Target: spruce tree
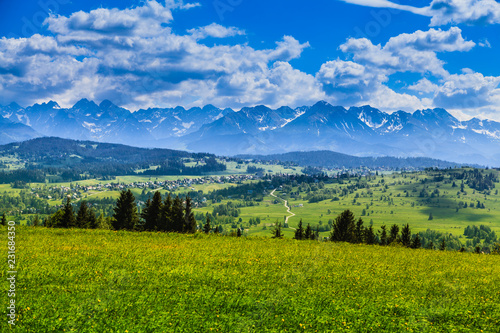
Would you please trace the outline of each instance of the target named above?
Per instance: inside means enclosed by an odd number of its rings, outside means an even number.
[[[206,234],[210,234],[209,233],[211,229],[210,222],[210,218],[208,212],[206,215],[206,222],[203,228],[203,229]]]
[[[298,227],[295,232],[294,239],[301,240],[303,240],[305,236],[304,231],[305,233],[303,226],[302,219],[300,219],[298,226]]]
[[[313,234],[312,228],[311,228],[310,224],[308,224],[305,230],[304,237],[304,239],[309,240],[310,240]]]
[[[272,235],[272,238],[283,238],[282,227],[281,222],[278,222],[278,220],[276,220],[274,227],[271,231]]]
[[[77,214],[76,219],[76,226],[79,228],[87,228],[89,217],[87,202],[83,201],[80,204]]]
[[[182,202],[182,200],[178,197],[180,196],[176,196],[173,201],[171,213],[171,231],[177,232],[181,232],[183,231],[184,221],[184,208]]]
[[[192,210],[192,203],[191,199],[188,195],[186,198],[186,205],[185,210],[184,221],[183,232],[192,233],[196,232],[196,220],[194,216],[194,214]]]
[[[392,225],[391,227],[388,242],[388,244],[395,243],[395,242],[397,243],[400,241],[399,236],[399,226],[396,224]]]
[[[417,249],[421,247],[421,242],[419,234],[416,234],[414,238],[413,237],[412,245],[411,247],[415,249]]]
[[[360,217],[356,224],[354,231],[354,237],[352,242],[355,243],[363,243],[364,239],[364,228],[365,230],[363,223],[364,223],[362,219]]]
[[[411,246],[411,231],[408,223],[407,225],[403,225],[403,227],[401,231],[401,241],[404,246],[409,247]]]
[[[172,199],[170,193],[169,193],[167,197],[164,201],[162,208],[160,221],[159,226],[159,230],[164,231],[169,231],[169,232],[173,231],[172,218]]]
[[[373,225],[368,226],[370,227],[364,229],[364,236],[363,236],[365,243],[370,245],[375,244],[377,243],[377,239],[373,228]]]
[[[7,224],[6,214],[4,212],[1,219],[1,225],[6,226]]]
[[[63,214],[61,222],[63,228],[71,228],[76,226],[76,220],[72,205],[71,204],[71,200],[69,196],[68,196],[65,204],[63,208]]]
[[[161,228],[161,217],[163,205],[160,191],[156,191],[153,196],[153,199],[148,199],[144,208],[140,216],[144,219],[143,229],[147,231],[155,231]]]
[[[337,216],[334,223],[332,232],[329,240],[336,241],[340,241],[351,242],[354,238],[355,222],[355,218],[353,213],[349,210],[344,210],[341,214]]]
[[[130,189],[121,191],[120,195],[118,199],[114,208],[113,220],[112,225],[115,230],[133,230],[137,226],[139,222],[139,218],[136,205],[134,196]]]
[[[237,237],[241,237],[242,236],[242,232],[240,228],[237,228]]]
[[[384,225],[381,226],[381,227],[380,241],[380,245],[384,245],[384,246],[388,244],[388,243],[387,227]]]

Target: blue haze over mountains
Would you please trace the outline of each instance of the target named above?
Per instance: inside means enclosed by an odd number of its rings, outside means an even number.
[[[264,106],[246,107],[237,112],[230,109],[220,109],[210,105],[199,108],[156,108],[131,112],[106,100],[98,104],[83,98],[71,108],[62,108],[54,101],[23,108],[15,103],[0,107],[0,145],[42,136],[55,136],[70,139],[117,143],[143,147],[159,147],[212,153],[231,156],[241,154],[276,154],[295,151],[329,150],[356,156],[368,156],[429,157],[461,163],[469,163],[500,166],[500,123],[476,118],[466,121],[460,121],[443,109],[417,110],[413,114],[402,111],[389,114],[368,106],[346,108],[321,101],[312,106],[294,108],[286,107],[271,109]]]

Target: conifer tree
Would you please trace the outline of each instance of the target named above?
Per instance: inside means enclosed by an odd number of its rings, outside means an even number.
[[[139,218],[135,201],[135,198],[133,194],[130,190],[122,190],[114,208],[113,220],[112,225],[115,230],[133,230],[137,226],[139,222]]]
[[[147,231],[154,231],[159,229],[161,222],[160,222],[162,211],[163,205],[160,191],[156,191],[153,196],[153,199],[148,199],[144,208],[140,216],[144,219],[143,229]]]
[[[403,227],[401,231],[401,241],[404,246],[409,247],[411,246],[411,231],[408,223],[407,225],[403,225]]]
[[[173,201],[171,213],[171,223],[172,229],[171,231],[177,232],[181,232],[183,231],[184,221],[184,208],[182,202],[182,200],[178,197],[180,196],[176,196]]]
[[[430,241],[428,245],[428,249],[434,250],[434,246],[433,241]]]
[[[303,226],[302,219],[300,219],[298,226],[298,227],[295,232],[294,239],[301,240],[303,240],[305,236],[304,231],[305,233]]]
[[[207,211],[206,218],[206,222],[203,228],[203,229],[206,234],[210,234],[209,233],[211,229],[210,222],[210,218],[208,213]]]
[[[278,222],[278,220],[276,220],[274,227],[271,231],[272,235],[272,238],[283,238],[282,227],[281,222]]]
[[[158,229],[162,231],[173,231],[172,218],[172,199],[170,194],[170,192],[164,201],[162,208],[161,215],[161,217],[159,223],[159,227]]]
[[[313,232],[311,227],[310,224],[308,224],[305,230],[304,237],[304,239],[309,240],[311,239]]]
[[[242,232],[240,228],[237,228],[237,237],[241,237],[242,236]]]
[[[419,234],[416,234],[414,238],[413,237],[412,245],[411,247],[415,249],[417,249],[421,247],[421,242]]]
[[[76,219],[76,226],[79,228],[87,228],[89,217],[87,202],[83,201],[80,204],[77,214]]]
[[[337,216],[334,223],[332,232],[329,240],[336,241],[341,241],[350,242],[354,239],[355,222],[355,218],[353,213],[349,210],[344,210],[341,214]]]
[[[7,224],[6,214],[4,212],[1,219],[1,225],[6,226]]]
[[[76,220],[72,205],[71,204],[71,200],[69,195],[63,208],[63,214],[61,222],[63,228],[71,228],[76,226]]]
[[[186,205],[185,210],[184,221],[183,232],[192,233],[196,232],[196,220],[194,216],[194,214],[192,210],[192,203],[191,199],[188,195],[186,198]]]
[[[398,242],[397,243],[400,241],[399,236],[399,226],[396,224],[392,225],[391,227],[388,242],[388,244],[390,244],[394,242]]]
[[[380,245],[384,245],[384,246],[388,244],[388,243],[387,227],[384,225],[381,226],[381,227],[380,241]]]
[[[354,231],[354,237],[352,242],[355,243],[363,243],[364,239],[364,228],[365,230],[363,223],[364,223],[362,219],[360,217],[359,219],[356,223],[356,225]]]
[[[365,243],[370,245],[375,244],[377,243],[377,239],[373,228],[373,225],[368,226],[370,227],[364,229],[364,235],[363,237],[365,241]]]
[[[213,230],[214,234],[219,234],[219,227],[216,225]]]

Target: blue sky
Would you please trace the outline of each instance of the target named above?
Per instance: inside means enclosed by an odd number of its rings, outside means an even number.
[[[310,1],[280,0],[270,1],[252,0],[168,1],[68,0],[26,0],[22,2],[0,1],[0,104],[4,105],[14,101],[24,106],[54,99],[64,106],[70,106],[83,97],[99,101],[107,99],[132,110],[156,106],[198,106],[207,104],[238,109],[244,106],[263,104],[273,107],[310,105],[319,100],[345,106],[369,104],[387,112],[442,107],[462,118],[477,116],[500,120],[500,2],[493,0],[382,0],[326,0]]]

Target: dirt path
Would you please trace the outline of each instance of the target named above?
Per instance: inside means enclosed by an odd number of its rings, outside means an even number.
[[[291,212],[290,207],[289,208],[287,200],[285,200],[276,196],[274,193],[276,190],[275,188],[270,194],[270,195],[279,199],[283,201],[284,201],[284,205],[287,209],[287,213],[292,214],[288,216],[287,216],[285,220],[285,223],[288,223],[288,219],[293,216],[295,216],[295,214]],[[291,229],[296,230],[295,228],[289,227]]]

